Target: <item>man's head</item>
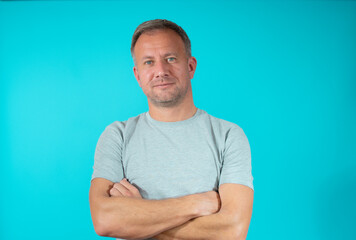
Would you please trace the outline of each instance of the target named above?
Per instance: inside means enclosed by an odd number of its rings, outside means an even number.
[[[196,59],[190,56],[190,42],[185,33],[184,34],[188,40],[189,46],[187,51],[187,45],[177,31],[169,27],[162,27],[166,24],[176,26],[183,32],[185,31],[175,24],[166,20],[153,20],[154,24],[147,22],[140,25],[135,32],[131,48],[133,57],[135,62],[134,71],[135,77],[146,96],[150,107],[173,107],[182,104],[187,106],[192,104],[192,93],[190,80],[193,78],[196,67]],[[148,25],[150,28],[140,27],[142,25]],[[154,29],[152,25],[158,25]]]

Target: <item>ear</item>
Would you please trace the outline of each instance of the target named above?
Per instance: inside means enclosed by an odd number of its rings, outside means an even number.
[[[195,57],[190,57],[188,60],[188,65],[189,75],[190,79],[193,79],[197,64],[197,61]]]
[[[137,81],[140,87],[141,87],[141,84],[139,76],[138,70],[136,66],[134,66],[133,69],[134,74]]]

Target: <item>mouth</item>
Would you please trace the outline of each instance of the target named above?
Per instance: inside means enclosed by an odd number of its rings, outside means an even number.
[[[153,87],[156,87],[163,88],[174,84],[172,83],[161,83],[163,84],[158,84]]]

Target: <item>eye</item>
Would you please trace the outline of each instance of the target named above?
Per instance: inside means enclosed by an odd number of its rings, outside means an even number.
[[[176,61],[176,58],[174,57],[169,57],[168,59],[167,57],[167,62],[172,63]]]
[[[150,65],[154,62],[152,60],[148,60],[143,63],[146,65]]]

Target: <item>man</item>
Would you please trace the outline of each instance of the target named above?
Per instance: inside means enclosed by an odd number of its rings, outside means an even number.
[[[151,20],[139,25],[132,38],[131,51],[135,65],[133,69],[136,80],[146,96],[148,101],[149,111],[122,122],[117,121],[109,125],[101,135],[96,148],[94,168],[90,191],[90,200],[91,212],[95,230],[99,235],[127,239],[245,239],[247,234],[252,211],[253,193],[250,147],[247,139],[241,128],[235,124],[214,117],[195,107],[193,102],[191,82],[198,62],[191,56],[190,41],[183,29],[174,23],[166,20]]]

